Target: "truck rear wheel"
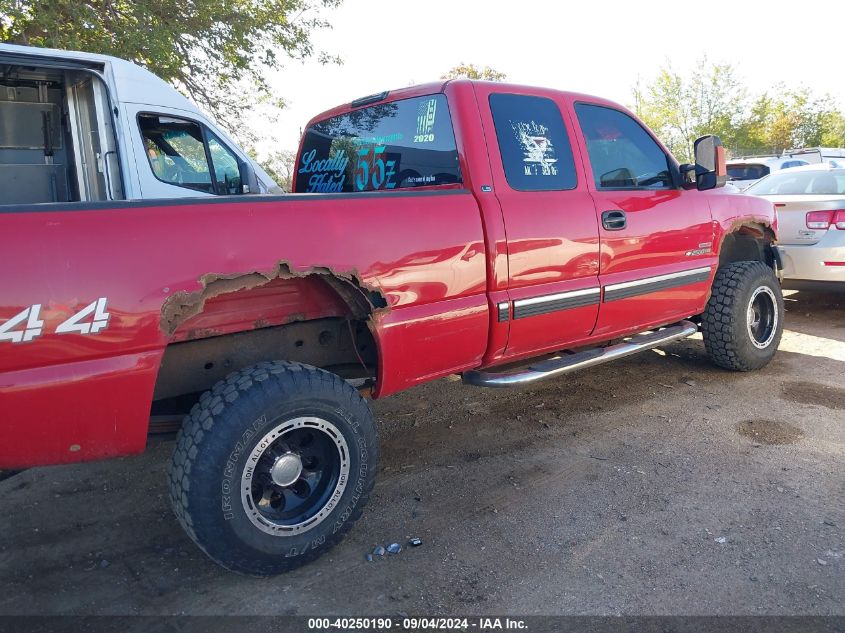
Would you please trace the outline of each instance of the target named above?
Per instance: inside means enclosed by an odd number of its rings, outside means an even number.
[[[772,270],[762,262],[745,261],[727,264],[719,269],[714,280],[711,295],[701,319],[702,332],[706,350],[712,362],[721,367],[737,371],[748,371],[763,368],[774,357],[780,341],[783,328],[784,304],[780,286]]]
[[[246,574],[264,576],[285,572],[312,560],[339,542],[361,514],[374,483],[378,459],[376,429],[369,406],[355,389],[334,374],[306,365],[279,361],[262,363],[234,372],[203,394],[183,423],[169,470],[170,497],[176,514],[185,531],[207,555],[225,568]]]

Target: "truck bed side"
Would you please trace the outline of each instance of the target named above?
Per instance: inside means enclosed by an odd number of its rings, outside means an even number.
[[[0,341],[0,400],[5,422],[0,427],[0,467],[87,460],[142,451],[146,441],[149,406],[166,345],[298,321],[319,315],[344,316],[344,288],[369,306],[368,324],[379,350],[376,395],[384,395],[423,381],[478,365],[487,345],[488,329],[484,240],[478,206],[470,193],[458,189],[445,191],[223,199],[19,207],[0,214],[4,279],[0,324],[32,306],[40,305],[41,329],[27,342]],[[96,334],[56,333],[56,327],[102,297],[109,318],[107,326]],[[267,299],[308,290],[314,307],[311,315],[303,313],[302,301],[280,301],[276,308]]]

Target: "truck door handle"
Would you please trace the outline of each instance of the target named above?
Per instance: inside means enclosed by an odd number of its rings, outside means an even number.
[[[609,231],[621,230],[626,228],[627,224],[626,214],[620,210],[609,210],[603,212],[601,216],[603,228]]]

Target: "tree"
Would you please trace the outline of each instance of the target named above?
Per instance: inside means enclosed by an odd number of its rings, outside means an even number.
[[[238,123],[244,111],[262,102],[281,108],[283,100],[272,94],[266,79],[266,71],[279,68],[288,59],[302,60],[316,55],[320,63],[339,62],[337,58],[315,50],[310,38],[314,30],[330,26],[318,14],[318,9],[339,6],[341,0],[141,0],[0,0],[0,42],[87,51],[117,56],[140,64],[189,95],[197,104],[208,111],[241,140],[248,140]]]
[[[733,68],[728,64],[710,65],[705,57],[697,65],[688,78],[675,71],[668,65],[662,67],[656,79],[643,90],[638,84],[634,90],[634,110],[678,158],[685,161],[691,161],[695,139],[705,134],[718,134],[727,145],[733,143],[735,131],[742,117],[747,99],[746,91],[735,77]]]
[[[825,119],[835,111],[835,106],[829,98],[815,99],[806,87],[791,91],[781,84],[771,90],[779,97],[770,99],[765,93],[762,97],[767,100],[769,107],[763,122],[763,127],[766,141],[777,154],[786,149],[821,145],[824,129]]]
[[[278,150],[273,152],[262,162],[262,166],[284,192],[292,192],[292,182],[295,169],[295,164],[297,152],[288,150]]]
[[[495,81],[503,81],[507,79],[506,74],[498,71],[488,66],[480,68],[472,64],[465,64],[462,61],[459,65],[454,67],[441,77],[441,79],[469,79]]]
[[[821,137],[821,146],[828,147],[845,147],[845,115],[840,111],[826,112],[823,118],[823,131]]]
[[[818,146],[845,146],[845,117],[830,96],[816,97],[806,87],[791,88],[781,84],[751,99],[729,64],[708,65],[706,58],[699,62],[690,75],[682,75],[667,65],[661,68],[656,78],[643,88],[638,82],[633,91],[635,112],[648,124],[678,158],[685,161],[691,161],[694,139],[705,134],[718,134],[733,156],[760,154],[780,155],[785,149]]]

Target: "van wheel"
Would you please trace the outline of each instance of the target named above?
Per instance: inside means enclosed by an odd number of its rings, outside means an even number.
[[[183,423],[169,469],[170,496],[176,515],[191,539],[212,559],[227,569],[251,575],[266,576],[287,571],[313,560],[339,542],[362,512],[374,483],[378,459],[376,430],[370,407],[355,389],[334,374],[303,364],[279,361],[260,363],[233,373],[203,394]]]
[[[777,350],[783,330],[784,304],[780,286],[772,270],[762,262],[746,261],[727,264],[718,270],[713,285],[711,295],[702,317],[702,332],[706,350],[712,362],[721,367],[737,371],[748,371],[762,368],[771,361]]]

